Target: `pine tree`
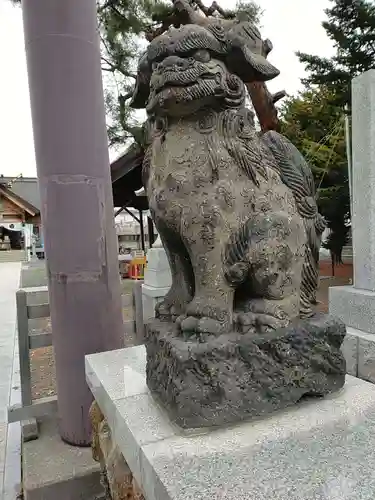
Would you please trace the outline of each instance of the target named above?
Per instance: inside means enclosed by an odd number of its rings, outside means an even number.
[[[335,263],[340,263],[343,246],[347,243],[349,229],[350,207],[346,149],[345,144],[345,117],[341,108],[332,104],[332,96],[327,87],[323,86],[306,90],[297,97],[289,98],[283,105],[281,115],[282,132],[291,140],[307,159],[312,169],[317,189],[319,210],[325,218],[331,233],[327,243]]]
[[[337,53],[331,58],[323,58],[318,56],[301,53],[297,54],[300,60],[304,64],[309,75],[303,82],[308,85],[314,84],[319,85],[325,85],[331,92],[331,98],[333,103],[343,108],[347,104],[351,104],[351,82],[354,77],[370,69],[375,68],[375,2],[371,0],[330,0],[334,5],[325,11],[328,17],[328,21],[322,22],[327,34],[332,41]]]
[[[154,24],[153,15],[168,15],[168,5],[156,0],[101,0],[98,5],[98,18],[101,41],[103,78],[104,82],[108,137],[110,147],[123,149],[124,145],[130,140],[140,141],[142,116],[135,114],[128,105],[128,101],[135,83],[137,61],[144,47],[142,43],[142,36]]]

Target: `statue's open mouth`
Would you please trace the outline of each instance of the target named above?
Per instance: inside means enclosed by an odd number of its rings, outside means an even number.
[[[154,93],[158,93],[169,88],[185,88],[196,84],[201,80],[215,80],[215,73],[209,71],[205,68],[195,66],[183,71],[167,71],[160,73],[154,73],[151,79],[151,83],[150,85],[151,89]]]
[[[199,79],[198,81],[179,83],[172,82],[167,82],[151,92],[146,108],[147,112],[152,113],[156,107],[157,108],[173,107],[178,105],[184,108],[190,103],[204,100],[211,97],[215,96],[218,88],[212,75],[210,79]]]

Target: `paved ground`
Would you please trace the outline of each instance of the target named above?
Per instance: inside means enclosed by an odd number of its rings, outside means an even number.
[[[18,261],[13,263],[0,263],[0,499],[5,494],[6,480],[6,450],[7,440],[12,433],[7,431],[9,431],[7,423],[7,407],[9,403],[13,371],[13,361],[16,337],[16,312],[15,293],[19,286],[21,264]]]
[[[333,270],[332,265],[329,260],[321,260],[320,263],[320,276],[328,276],[332,277],[333,276],[337,278],[349,278],[349,279],[353,277],[353,264],[350,262],[346,262],[342,264],[335,265]]]

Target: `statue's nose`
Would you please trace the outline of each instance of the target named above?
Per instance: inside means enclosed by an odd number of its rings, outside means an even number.
[[[188,67],[189,63],[187,60],[177,56],[169,56],[165,59],[164,59],[161,65],[164,69],[167,69],[171,67],[175,67],[182,70],[186,69]]]

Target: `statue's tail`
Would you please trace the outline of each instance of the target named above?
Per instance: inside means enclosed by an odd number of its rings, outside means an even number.
[[[292,191],[296,201],[298,211],[303,219],[307,236],[307,244],[305,254],[305,260],[302,271],[301,292],[300,313],[301,317],[309,317],[313,315],[313,306],[316,302],[316,295],[319,279],[319,253],[322,234],[326,226],[324,219],[319,213],[316,202],[316,193],[314,179],[311,170],[303,156],[298,150],[288,139],[274,131],[270,131],[261,136],[261,140],[268,146],[276,160],[280,175],[282,180]]]
[[[242,224],[238,230],[232,234],[226,246],[223,260],[225,268],[224,269],[226,279],[231,286],[236,287],[240,285],[248,278],[252,263],[249,257],[249,252],[250,246],[254,248],[264,242],[268,242],[271,234],[275,234],[281,239],[285,238],[285,229],[287,226],[287,221],[282,217],[274,218],[259,215],[253,215]]]

